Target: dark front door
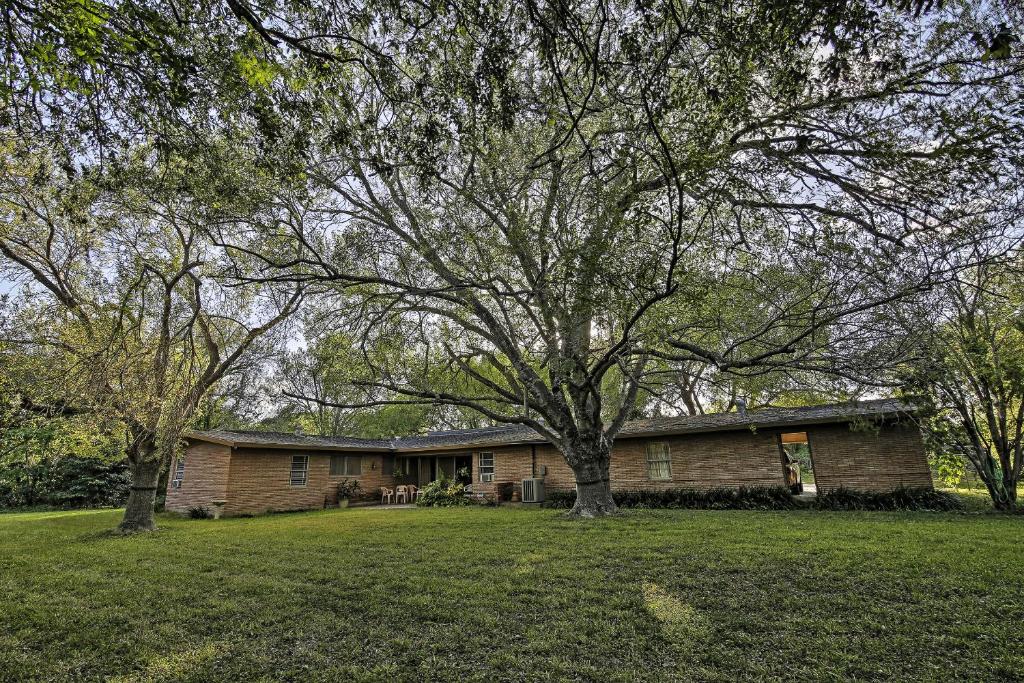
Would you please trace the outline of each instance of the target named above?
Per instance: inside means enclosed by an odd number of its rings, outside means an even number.
[[[418,477],[417,486],[421,488],[435,479],[434,467],[435,459],[431,457],[421,457],[417,459],[418,465]]]
[[[471,452],[470,454],[460,455],[455,457],[455,475],[456,479],[465,485],[471,484],[473,480],[472,475],[472,464],[473,460]]]

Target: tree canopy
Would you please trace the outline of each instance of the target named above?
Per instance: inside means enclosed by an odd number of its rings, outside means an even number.
[[[0,253],[6,258],[0,264],[7,281],[23,283],[5,327],[7,341],[21,346],[41,348],[51,359],[16,388],[25,401],[56,398],[60,413],[83,414],[121,421],[128,435],[127,453],[134,479],[123,526],[127,530],[152,528],[152,512],[158,477],[204,397],[214,385],[248,361],[269,335],[297,309],[303,291],[299,286],[286,290],[255,285],[242,288],[226,286],[224,278],[239,267],[238,259],[229,259],[209,238],[209,223],[230,220],[211,198],[220,194],[208,184],[215,181],[184,161],[162,163],[144,149],[121,164],[80,174],[63,170],[43,148],[26,148],[8,138],[0,173]]]
[[[64,167],[116,166],[139,145],[227,171],[245,205],[203,225],[239,286],[316,288],[348,313],[335,321],[345,334],[360,339],[368,373],[353,373],[358,396],[305,395],[299,399],[338,409],[393,404],[472,409],[494,421],[527,424],[560,449],[577,477],[577,515],[614,512],[607,479],[611,443],[641,397],[664,391],[676,374],[706,368],[754,380],[768,373],[827,375],[848,386],[884,381],[909,348],[893,335],[892,310],[951,278],[980,241],[1007,252],[1017,241],[1022,127],[1016,10],[1000,3],[828,2],[718,4],[613,0],[420,4],[389,2],[294,3],[275,0],[230,0],[192,4],[131,2],[8,4],[4,130],[61,148]],[[397,339],[402,352],[379,354]]]

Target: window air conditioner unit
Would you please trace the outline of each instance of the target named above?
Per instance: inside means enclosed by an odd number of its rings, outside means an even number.
[[[530,478],[522,480],[522,503],[540,503],[544,501],[544,480],[540,478]]]

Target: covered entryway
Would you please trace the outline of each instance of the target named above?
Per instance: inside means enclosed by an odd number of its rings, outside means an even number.
[[[449,480],[456,479],[462,483],[467,484],[472,483],[472,472],[473,462],[472,453],[454,453],[439,455],[425,455],[421,456],[411,455],[396,458],[395,471],[395,483],[399,485],[404,484],[413,484],[421,488],[431,482],[441,478]]]
[[[812,456],[810,442],[807,432],[789,432],[779,434],[779,442],[786,486],[795,494],[806,493],[812,494],[816,492]]]

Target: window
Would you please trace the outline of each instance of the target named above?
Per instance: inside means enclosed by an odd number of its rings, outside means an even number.
[[[344,456],[336,455],[331,457],[330,466],[330,476],[357,476],[361,475],[361,456]]]
[[[494,456],[492,452],[481,452],[479,455],[479,464],[480,482],[490,482],[494,480]]]
[[[396,477],[402,477],[410,475],[412,472],[412,458],[400,457],[395,459],[393,469],[393,475]]]
[[[671,456],[669,447],[667,443],[658,442],[648,444],[646,450],[648,478],[651,480],[671,480],[672,476],[671,465]]]
[[[183,458],[179,457],[176,462],[176,465],[173,477],[171,483],[172,488],[180,488],[183,480],[185,465]]]
[[[292,457],[290,475],[290,485],[298,487],[305,486],[307,482],[308,468],[308,456],[304,455],[296,455]]]

